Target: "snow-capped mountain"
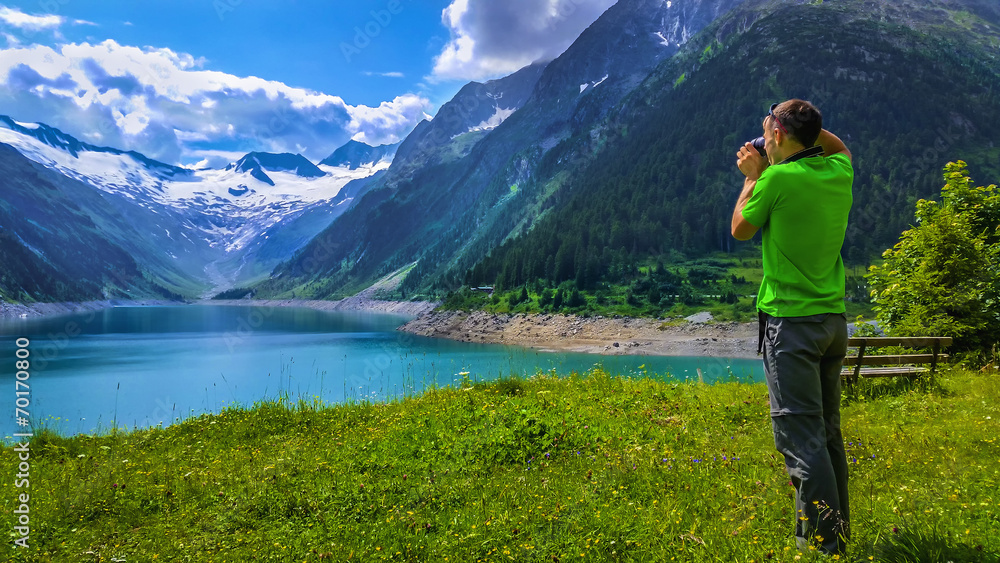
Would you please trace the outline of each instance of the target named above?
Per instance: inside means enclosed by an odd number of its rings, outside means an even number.
[[[83,142],[53,127],[40,123],[25,123],[17,121],[6,115],[0,115],[0,129],[6,128],[12,131],[35,139],[44,145],[62,150],[75,158],[86,152],[112,155],[130,158],[138,164],[150,170],[151,173],[164,178],[187,174],[189,171],[183,168],[167,164],[150,159],[135,151],[124,151],[110,147],[102,147]]]
[[[182,273],[201,282],[207,294],[265,277],[278,262],[286,259],[353,204],[355,197],[364,193],[364,181],[390,165],[382,160],[357,167],[316,165],[300,155],[252,152],[221,170],[213,169],[192,170],[158,162],[138,153],[90,145],[45,124],[21,123],[0,115],[0,142],[11,145],[32,161],[98,189],[115,200],[124,219],[140,226]],[[352,185],[352,198],[339,193],[348,183],[361,181]],[[144,267],[153,261],[151,256],[134,256]]]
[[[352,140],[335,151],[319,164],[336,167],[346,167],[352,170],[366,166],[374,166],[382,162],[391,163],[399,146],[399,143],[374,147],[365,143]]]
[[[248,172],[256,179],[274,186],[274,183],[264,171],[266,169],[274,171],[289,172],[304,178],[314,178],[321,177],[326,174],[300,154],[283,153],[279,154],[251,152],[236,162],[227,166],[226,170],[234,169],[238,172]]]

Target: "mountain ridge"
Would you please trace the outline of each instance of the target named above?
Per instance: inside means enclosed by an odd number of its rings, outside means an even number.
[[[23,124],[8,117],[0,122],[0,141],[14,146],[18,152],[33,161],[100,194],[117,213],[117,221],[132,231],[111,228],[115,244],[129,251],[153,279],[173,293],[194,297],[258,280],[267,276],[274,266],[310,240],[363,195],[387,163],[356,168],[328,167],[323,171],[300,155],[253,152],[225,169],[184,170],[179,175],[140,154],[109,148],[98,150],[44,124]],[[0,207],[8,198],[5,190],[0,190]],[[43,222],[36,229],[48,228]]]
[[[0,296],[6,299],[24,301],[78,301],[95,299],[156,297],[176,299],[180,296],[147,278],[139,265],[116,240],[139,238],[139,234],[120,222],[117,211],[102,194],[87,189],[78,182],[31,161],[10,145],[0,142],[0,172],[3,178],[3,199],[0,206],[0,261],[4,266],[0,281]]]
[[[639,264],[670,261],[673,252],[696,256],[746,247],[729,236],[729,214],[741,180],[731,161],[739,144],[760,134],[760,120],[770,102],[796,97],[814,100],[825,113],[825,126],[842,136],[855,156],[855,200],[843,253],[850,263],[865,263],[893,244],[909,223],[915,200],[934,196],[941,183],[939,170],[949,160],[964,158],[985,174],[1000,175],[1000,148],[992,143],[989,132],[1000,126],[996,92],[1000,92],[1000,65],[988,48],[997,33],[961,42],[961,25],[934,35],[919,30],[936,29],[929,14],[910,11],[902,15],[914,25],[901,25],[900,20],[871,18],[861,2],[815,5],[796,2],[773,3],[770,12],[753,12],[756,2],[746,4],[714,23],[677,57],[663,63],[626,101],[605,127],[604,154],[576,170],[577,192],[527,233],[510,239],[468,272],[464,282],[510,288],[537,282],[553,287],[566,283],[600,293],[602,283],[631,284],[632,295],[677,294],[676,282],[663,281],[656,292],[632,270]],[[571,158],[592,149],[590,139],[578,138],[558,158]],[[786,30],[789,20],[797,22],[795,35]],[[772,40],[783,32],[789,37],[785,42]],[[807,51],[796,48],[800,43],[814,46]],[[699,101],[714,99],[709,107]]]
[[[236,162],[226,166],[224,170],[228,171],[233,170],[239,173],[249,173],[253,177],[274,187],[274,181],[267,175],[265,171],[280,172],[289,172],[297,176],[305,178],[315,178],[324,176],[327,174],[300,154],[282,153],[250,152]]]
[[[6,115],[0,115],[0,124],[13,131],[33,137],[47,145],[64,150],[74,157],[79,159],[79,153],[84,151],[105,153],[130,157],[137,162],[152,170],[163,171],[159,173],[168,176],[189,174],[190,170],[155,160],[135,151],[127,151],[105,146],[99,146],[84,142],[54,127],[41,123],[23,124]]]
[[[345,166],[352,170],[356,169],[362,166],[372,166],[384,160],[391,162],[395,155],[400,143],[387,144],[376,146],[372,146],[362,142],[351,140],[335,150],[331,155],[319,162],[319,164],[334,167]]]
[[[556,60],[517,71],[538,77],[525,104],[489,131],[471,132],[468,127],[442,127],[451,121],[463,124],[460,100],[480,87],[471,82],[429,122],[419,125],[401,146],[383,184],[393,191],[374,190],[323,234],[343,242],[325,263],[304,269],[302,262],[311,252],[309,248],[276,269],[271,280],[260,285],[258,294],[283,295],[308,291],[315,297],[335,297],[359,290],[373,279],[420,259],[403,284],[407,291],[431,289],[445,278],[451,287],[460,283],[456,270],[467,268],[522,225],[521,215],[529,221],[544,209],[545,201],[559,191],[558,187],[533,187],[537,192],[526,197],[522,187],[531,186],[541,157],[577,131],[593,125],[628,92],[628,86],[671,53],[656,34],[667,30],[663,17],[650,24],[651,15],[677,12],[659,0],[625,0],[610,8]],[[680,27],[699,25],[701,14],[742,0],[706,2],[683,0],[691,5],[693,15],[676,13],[676,18],[689,17]],[[609,52],[596,76],[585,60],[623,41],[631,48]],[[625,25],[645,31],[623,39],[618,30]],[[580,91],[581,82],[598,84]],[[560,101],[564,95],[573,95],[569,102]],[[580,63],[565,63],[580,58]]]

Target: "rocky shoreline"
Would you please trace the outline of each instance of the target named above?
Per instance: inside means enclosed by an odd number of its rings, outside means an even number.
[[[598,317],[586,318],[566,315],[530,314],[507,315],[482,312],[430,311],[401,326],[399,330],[423,336],[445,338],[459,341],[518,345],[547,350],[569,351],[615,355],[625,354],[679,356],[704,356],[742,358],[756,358],[758,328],[756,323],[717,323],[680,320],[667,324],[660,320],[644,318],[614,318]]]

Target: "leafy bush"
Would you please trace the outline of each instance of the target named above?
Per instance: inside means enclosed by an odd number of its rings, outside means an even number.
[[[955,338],[954,351],[980,352],[989,349],[1000,333],[1000,217],[1000,196],[995,185],[974,188],[963,161],[946,165],[941,202],[921,200],[916,205],[916,227],[902,233],[899,243],[883,254],[884,263],[871,267],[868,275],[877,318],[890,334],[898,336],[950,336]]]

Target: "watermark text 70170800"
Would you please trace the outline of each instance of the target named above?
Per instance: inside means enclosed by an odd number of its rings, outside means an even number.
[[[16,370],[15,391],[15,418],[19,427],[26,427],[30,425],[30,383],[30,360],[29,339],[21,337],[16,340],[15,363]],[[14,528],[15,545],[22,547],[28,547],[30,515],[30,497],[28,492],[22,492],[18,494],[14,512],[17,524]],[[20,442],[14,449],[19,459],[18,472],[15,476],[15,488],[27,490],[30,486],[29,478],[30,472],[30,457],[29,442]],[[14,433],[14,438],[28,438],[33,437],[31,431]]]

